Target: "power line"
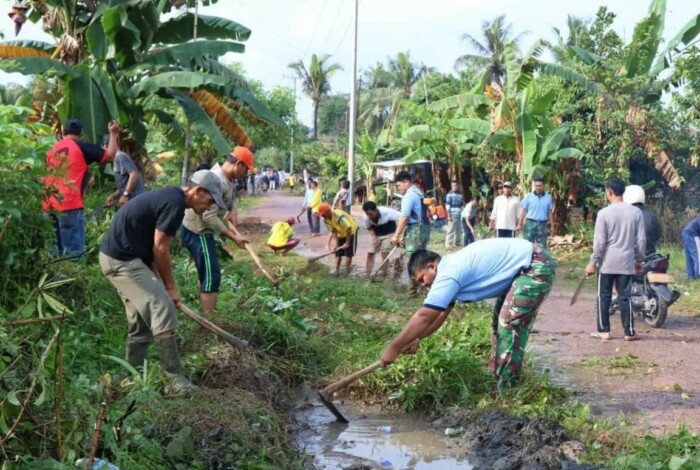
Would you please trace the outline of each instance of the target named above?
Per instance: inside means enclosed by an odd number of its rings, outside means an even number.
[[[345,0],[341,0],[338,5],[338,8],[331,24],[327,35],[323,43],[323,49],[325,52],[326,48],[326,44],[327,45],[334,30],[334,27],[340,14],[340,13],[345,2]]]
[[[316,21],[313,32],[309,40],[303,55],[301,59],[305,58],[314,39],[317,31],[318,31],[318,26],[319,24],[327,3],[327,0],[323,0],[322,6]]]
[[[351,19],[348,23],[342,36],[332,55],[334,56],[338,51],[343,43],[348,33],[353,22]]]
[[[284,43],[286,45],[292,49],[295,54],[298,54],[300,50],[289,40],[279,32],[277,28],[273,28],[268,25],[254,10],[249,7],[243,4],[241,0],[235,0],[239,5],[251,15],[254,19],[258,21],[261,25],[265,31],[271,31],[279,37]]]

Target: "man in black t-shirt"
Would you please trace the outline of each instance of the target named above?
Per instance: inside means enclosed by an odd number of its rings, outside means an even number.
[[[160,190],[148,192],[130,201],[118,210],[101,245],[99,259],[102,271],[117,290],[125,306],[128,326],[128,338],[126,350],[126,360],[135,367],[143,366],[149,343],[154,342],[164,371],[173,379],[175,390],[188,391],[193,385],[184,377],[174,332],[178,325],[176,311],[180,298],[174,279],[169,251],[170,242],[180,228],[186,208],[191,208],[197,213],[201,214],[214,203],[225,209],[220,180],[215,174],[205,169],[194,173],[185,188],[168,187]]]

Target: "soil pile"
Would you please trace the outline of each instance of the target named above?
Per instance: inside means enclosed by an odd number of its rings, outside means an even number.
[[[572,470],[583,470],[600,468],[593,466],[576,464],[576,458],[585,449],[582,443],[570,439],[563,427],[554,422],[509,415],[499,411],[491,411],[476,417],[464,418],[461,424],[465,430],[463,437],[467,453],[477,458],[469,460],[474,463],[474,470],[557,470],[561,469]]]

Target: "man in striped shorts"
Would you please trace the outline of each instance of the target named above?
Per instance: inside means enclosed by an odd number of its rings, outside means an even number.
[[[199,277],[201,311],[206,314],[210,313],[216,308],[217,296],[221,279],[221,273],[216,253],[214,233],[234,241],[242,248],[249,241],[231,230],[226,224],[237,225],[237,214],[234,196],[235,189],[233,181],[244,179],[249,171],[256,175],[253,153],[245,147],[236,147],[222,164],[217,164],[210,170],[220,179],[223,189],[223,198],[226,206],[225,210],[214,205],[199,215],[190,209],[186,210],[181,230],[182,241],[189,251],[195,263]],[[221,219],[227,214],[226,223]]]

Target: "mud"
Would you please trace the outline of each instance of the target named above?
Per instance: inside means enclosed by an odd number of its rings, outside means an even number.
[[[562,426],[554,422],[513,416],[501,412],[496,411],[484,413],[478,416],[464,416],[458,423],[465,431],[461,439],[464,452],[474,456],[471,460],[475,470],[556,470],[564,468],[570,470],[582,470],[600,468],[594,466],[578,464],[576,460],[584,450],[583,444],[570,438]]]

